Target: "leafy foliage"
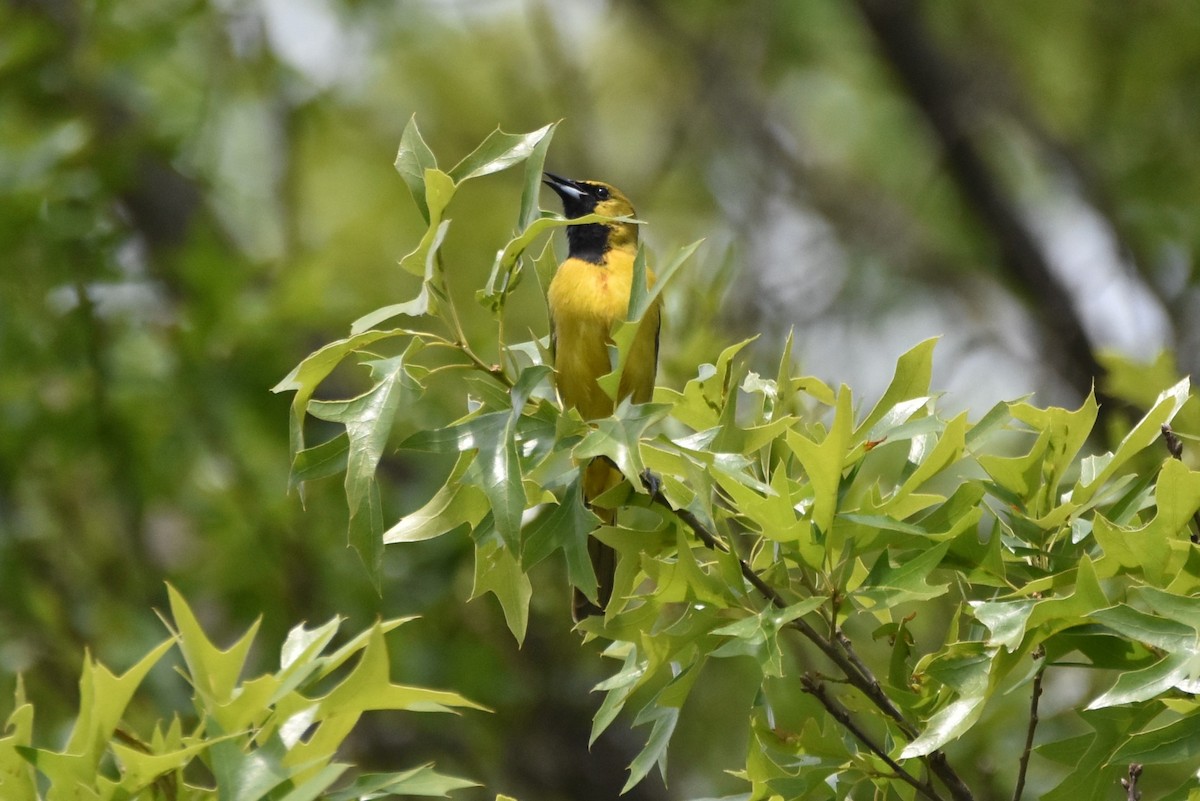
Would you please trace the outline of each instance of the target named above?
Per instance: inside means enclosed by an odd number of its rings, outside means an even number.
[[[363,774],[335,789],[350,766],[335,760],[338,749],[364,712],[383,709],[428,712],[480,707],[455,693],[391,683],[385,634],[408,621],[401,619],[380,622],[339,647],[330,649],[341,621],[336,619],[312,629],[295,626],[282,646],[279,671],[243,681],[247,657],[256,637],[257,623],[231,647],[223,650],[209,640],[186,601],[171,587],[172,635],[120,676],[86,656],[80,681],[80,710],[62,750],[33,746],[34,708],[20,687],[0,747],[0,796],[9,801],[36,801],[40,799],[159,799],[173,801],[212,799],[311,801],[354,801],[392,796],[443,796],[472,782],[438,773],[429,765],[389,774]],[[176,648],[183,658],[182,676],[192,686],[195,720],[160,720],[146,737],[133,733],[123,723],[129,704],[151,670]],[[352,670],[345,667],[356,656]]]
[[[770,378],[744,367],[746,341],[729,347],[677,391],[659,386],[650,405],[622,404],[612,417],[588,424],[556,403],[544,340],[508,343],[504,329],[504,298],[527,275],[544,278],[549,251],[528,255],[539,234],[567,223],[530,206],[553,126],[520,137],[497,133],[446,174],[411,122],[396,162],[429,226],[404,266],[422,277],[419,297],[360,319],[351,336],[313,353],[276,388],[295,392],[292,423],[297,475],[330,449],[343,450],[352,542],[376,572],[379,543],[435,538],[468,528],[475,548],[475,595],[494,593],[517,640],[526,635],[534,565],[560,551],[568,582],[587,593],[595,590],[585,542],[593,535],[619,552],[615,591],[605,613],[578,626],[622,666],[597,688],[605,697],[594,719],[593,740],[628,708],[634,725],[649,727],[646,745],[630,766],[629,789],[656,767],[666,776],[668,746],[687,700],[711,660],[739,658],[756,664],[759,684],[747,712],[749,748],[742,777],[754,798],[974,797],[944,750],[957,740],[991,736],[984,725],[991,700],[1015,692],[1039,695],[1047,671],[1086,675],[1086,709],[1073,713],[1095,733],[1038,738],[1033,715],[1025,752],[1009,764],[1022,784],[1034,740],[1040,754],[1072,764],[1046,798],[1115,785],[1127,762],[1185,762],[1200,748],[1198,669],[1200,561],[1190,524],[1200,505],[1200,477],[1160,443],[1162,427],[1196,418],[1186,379],[1163,392],[1112,451],[1079,458],[1094,435],[1098,406],[1091,396],[1079,409],[1040,408],[1022,400],[999,404],[977,421],[942,413],[931,385],[934,341],[921,342],[900,359],[888,388],[870,409],[859,404],[850,389],[793,373],[790,341]],[[497,359],[484,359],[462,331],[440,250],[449,230],[444,211],[461,182],[522,162],[527,173],[516,233],[499,252],[480,302],[495,322]],[[372,506],[366,533],[355,519],[376,478],[380,447],[398,418],[415,428],[398,447],[458,455],[447,482],[423,507],[385,529],[386,519]],[[464,404],[433,426],[372,402],[400,384],[415,395],[440,381],[457,381]],[[580,499],[578,464],[600,456],[611,459],[628,481],[593,502],[617,511],[616,524],[603,526]],[[368,366],[373,384],[344,402],[310,401],[323,378],[346,359]],[[345,424],[346,435],[308,448],[303,435],[306,413]],[[400,313],[443,330],[371,328]],[[613,332],[614,373],[623,365],[621,325]],[[373,348],[393,341],[401,355],[381,358]],[[362,431],[369,431],[366,458],[355,454]],[[449,354],[441,361],[421,361],[436,350]],[[663,273],[678,269],[691,245]],[[645,305],[633,298],[630,319]]]

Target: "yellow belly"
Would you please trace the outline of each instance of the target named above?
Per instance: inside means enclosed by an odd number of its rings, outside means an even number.
[[[596,382],[597,378],[612,371],[608,350],[610,332],[615,323],[626,317],[632,280],[633,255],[625,251],[610,251],[605,265],[569,258],[559,267],[548,293],[556,343],[555,360],[559,393],[564,405],[575,407],[586,420],[603,417],[613,413],[613,403]],[[619,389],[620,399],[630,396],[636,403],[651,400],[657,364],[657,340],[661,311],[657,301],[646,314],[637,333]]]

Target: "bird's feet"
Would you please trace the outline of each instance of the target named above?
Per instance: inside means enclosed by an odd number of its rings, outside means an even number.
[[[661,479],[648,468],[647,468],[639,475],[643,486],[652,499],[658,498],[660,496],[662,485]]]

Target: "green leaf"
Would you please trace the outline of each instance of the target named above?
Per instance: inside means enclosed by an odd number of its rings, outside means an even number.
[[[854,441],[862,440],[865,434],[870,431],[895,407],[902,402],[928,396],[932,370],[932,355],[937,339],[931,338],[920,343],[901,356],[898,360],[892,380],[882,396],[873,409],[854,431],[853,436]]]
[[[910,659],[914,650],[915,639],[908,626],[911,618],[901,618],[890,633],[891,652],[889,656],[888,677],[888,682],[890,686],[902,692],[908,692],[912,673]]]
[[[1049,441],[1049,433],[1043,433],[1032,445],[1030,451],[1020,456],[1010,457],[987,455],[978,457],[977,462],[996,485],[992,492],[1010,505],[1020,509],[1041,486],[1040,479],[1041,460]]]
[[[357,553],[377,591],[381,588],[381,573],[384,523],[381,496],[378,482],[374,475],[362,482],[351,480],[351,471],[347,470],[347,495],[354,495],[350,511],[347,538],[348,543]]]
[[[926,722],[920,735],[905,746],[899,758],[904,759],[929,755],[971,728],[980,716],[989,693],[993,649],[971,651],[976,644],[968,644],[957,654],[952,653],[940,658],[940,672],[933,671],[939,678],[952,686],[958,692],[958,697],[936,713]]]
[[[645,278],[644,251],[639,249],[638,258],[642,260],[643,279],[633,281],[626,321],[640,321],[682,265],[688,261],[704,240],[700,239],[679,249],[666,264],[656,271],[656,281],[651,285]]]
[[[383,322],[398,316],[420,317],[437,311],[438,307],[427,281],[423,281],[417,296],[408,301],[389,305],[375,310],[359,318],[352,323],[351,334],[358,334],[371,329]],[[435,246],[440,246],[446,223],[439,229],[442,235],[435,239]],[[428,260],[427,268],[432,269],[432,260]]]
[[[646,744],[629,766],[630,775],[621,792],[625,793],[641,782],[656,764],[665,782],[667,766],[667,748],[678,721],[680,709],[701,671],[703,660],[699,660],[683,668],[639,713],[635,720],[635,725],[652,723],[651,733]]]
[[[1068,763],[1072,770],[1055,788],[1042,796],[1041,801],[1076,801],[1080,799],[1098,799],[1108,797],[1117,785],[1117,778],[1128,770],[1128,763],[1121,765],[1109,764],[1108,760],[1120,744],[1126,740],[1128,731],[1139,729],[1159,712],[1147,705],[1081,712],[1080,717],[1096,732],[1090,737],[1085,752]],[[1080,750],[1080,745],[1074,745],[1074,751]]]
[[[931,585],[926,582],[929,574],[938,567],[949,548],[950,542],[943,542],[903,561],[893,568],[887,553],[882,554],[872,568],[862,587],[852,593],[852,597],[860,602],[871,601],[867,606],[886,607],[912,601],[922,601],[941,596],[946,593],[948,585]]]
[[[416,248],[404,256],[399,263],[402,270],[422,278],[427,287],[437,268],[437,255],[448,231],[449,220],[443,220],[443,214],[455,192],[455,184],[449,176],[437,169],[429,169],[425,173],[426,197],[431,218],[430,224]]]
[[[420,431],[405,439],[400,445],[401,449],[424,451],[439,453],[450,453],[477,450],[485,443],[495,440],[502,436],[509,424],[511,416],[509,410],[478,415],[445,427]]]
[[[323,767],[309,776],[284,795],[280,797],[279,801],[314,801],[319,798],[324,799],[329,797],[322,794],[340,778],[350,766],[345,764],[333,763]]]
[[[33,767],[22,753],[22,749],[27,749],[32,745],[34,708],[25,698],[23,678],[18,674],[15,680],[16,688],[14,694],[13,709],[0,733],[7,735],[0,738],[0,787],[15,801],[40,801]]]
[[[184,656],[191,682],[197,694],[204,702],[205,708],[211,711],[228,704],[232,699],[249,652],[261,621],[256,621],[236,643],[225,650],[218,649],[208,638],[185,599],[171,585],[167,586],[172,619],[178,635],[179,646]]]
[[[524,545],[521,563],[529,570],[554,551],[561,549],[565,555],[569,582],[581,590],[592,602],[597,602],[596,595],[597,581],[588,552],[587,540],[590,534],[600,523],[599,519],[583,502],[581,476],[577,471],[561,502],[550,511],[541,515],[529,525],[523,535]]]
[[[340,647],[332,654],[320,657],[318,670],[315,675],[315,680],[321,680],[335,672],[368,645],[374,635],[374,628],[364,630]],[[404,624],[416,619],[413,615],[381,621],[377,625],[385,635]]]
[[[425,176],[427,170],[436,169],[436,158],[423,139],[418,129],[415,113],[410,119],[403,132],[394,165],[409,189],[426,223],[430,223],[430,212],[426,201]]]
[[[592,692],[606,692],[605,698],[594,716],[589,741],[589,748],[615,719],[634,690],[639,686],[646,676],[648,665],[640,659],[636,647],[631,643],[613,642],[605,652],[606,656],[620,655],[617,649],[624,649],[622,668],[614,675],[592,688]]]
[[[753,614],[732,623],[713,629],[711,634],[731,638],[711,652],[711,656],[720,658],[746,655],[755,658],[766,676],[782,677],[784,673],[781,650],[778,643],[778,633],[788,623],[818,608],[827,600],[816,595],[781,610],[770,607],[757,614]]]
[[[297,392],[291,404],[290,436],[292,453],[297,454],[304,450],[303,426],[310,399],[318,386],[349,354],[381,340],[403,336],[420,336],[417,332],[404,329],[393,329],[385,331],[372,330],[330,343],[308,356],[270,391],[277,393],[291,391]]]
[[[116,740],[112,741],[109,746],[122,774],[121,787],[133,793],[146,788],[160,778],[183,768],[197,756],[212,748],[215,743],[232,739],[240,735],[231,734],[218,738],[207,738],[193,743],[189,746],[164,753],[146,753],[141,749],[127,746]]]
[[[1132,762],[1144,764],[1195,764],[1200,755],[1200,714],[1193,713],[1181,719],[1157,728],[1135,734],[1117,749],[1109,760],[1110,764],[1125,766]]]
[[[476,456],[473,452],[468,451],[461,454],[445,483],[421,508],[405,516],[384,533],[382,539],[384,543],[412,542],[436,538],[464,524],[475,528],[488,512],[488,497],[476,486],[461,481]]]
[[[544,140],[548,141],[556,124],[549,124],[537,130],[523,134],[508,134],[497,128],[472,152],[451,169],[449,175],[456,184],[474,178],[504,170],[533,156],[537,151],[538,145]],[[545,147],[541,147],[543,158]]]
[[[482,490],[488,501],[494,528],[513,558],[520,553],[521,541],[521,525],[526,499],[520,462],[515,436],[515,423],[510,414],[507,418],[504,428],[494,440],[478,442],[478,454],[469,467],[465,475],[467,481]]]
[[[476,599],[489,592],[495,595],[501,606],[508,627],[519,644],[523,643],[528,624],[529,604],[532,594],[532,586],[527,575],[523,572],[516,556],[501,540],[484,532],[476,532],[474,583],[470,599]]]
[[[1191,694],[1200,692],[1200,619],[1195,616],[1196,600],[1180,598],[1152,588],[1140,588],[1140,593],[1158,607],[1169,612],[1170,617],[1159,617],[1145,613],[1123,604],[1092,612],[1090,618],[1128,638],[1168,653],[1163,659],[1143,669],[1122,673],[1112,687],[1089,705],[1089,709],[1145,701],[1174,689]]]
[[[391,683],[389,675],[390,667],[383,626],[377,622],[367,634],[366,646],[352,672],[320,701],[320,716],[324,718],[346,712],[355,714],[370,710],[405,710],[429,712],[447,712],[456,707],[485,710],[485,707],[468,700],[457,693]]]
[[[537,278],[539,286],[539,295],[545,297],[558,265],[558,260],[553,247],[553,242],[548,238],[539,254],[533,258],[534,273]],[[546,364],[552,364],[553,360],[549,345],[549,335],[544,340],[546,344],[544,354],[540,361]],[[549,313],[548,304],[542,307],[545,315],[544,319],[547,324],[547,331],[549,324]]]
[[[385,774],[365,774],[358,776],[351,785],[327,796],[328,801],[358,801],[358,799],[379,798],[392,795],[434,797],[448,797],[450,792],[480,785],[472,781],[442,774],[435,771],[431,763],[402,772]]]
[[[976,619],[989,629],[990,634],[988,644],[1002,646],[1010,652],[1014,652],[1023,640],[1026,629],[1026,624],[1037,602],[1033,600],[1021,599],[1022,600],[989,602],[970,601]]]
[[[285,696],[321,667],[320,656],[336,634],[343,619],[336,617],[328,622],[313,629],[308,629],[302,624],[293,627],[289,632],[281,648],[280,661],[280,671],[276,676],[279,681],[279,687],[269,702],[273,704],[277,703]]]
[[[1094,394],[1089,394],[1079,409],[1072,411],[1056,407],[1040,409],[1026,403],[1019,403],[1009,407],[1013,417],[1027,424],[1037,431],[1045,442],[1039,465],[1040,472],[1035,480],[1037,491],[1026,496],[1031,502],[1031,516],[1039,517],[1059,505],[1058,490],[1063,476],[1072,464],[1077,454],[1091,433],[1098,413],[1098,406]]]
[[[1190,471],[1181,461],[1169,459],[1163,464],[1155,490],[1156,513],[1151,521],[1139,527],[1118,526],[1097,513],[1093,521],[1093,535],[1104,552],[1104,558],[1097,564],[1098,572],[1105,577],[1113,575],[1120,567],[1138,569],[1152,583],[1165,583],[1166,577],[1175,575],[1183,566],[1192,548],[1187,529],[1193,515],[1200,507],[1200,473]]]
[[[681,394],[659,387],[655,394],[669,397],[674,406],[672,415],[683,424],[698,432],[708,431],[718,425],[721,412],[725,406],[731,387],[733,371],[732,364],[740,352],[753,342],[753,337],[725,348],[718,357],[716,364],[701,364],[696,377],[688,381]]]
[[[292,464],[291,481],[296,484],[319,479],[342,473],[346,468],[348,459],[349,439],[344,431],[335,437],[319,445],[307,448],[295,454]]]
[[[1004,429],[1005,425],[1012,419],[1010,408],[1013,402],[1002,401],[997,403],[978,421],[971,427],[966,436],[967,449],[973,452],[979,449],[996,432]]]
[[[1171,653],[1152,666],[1139,670],[1122,673],[1112,687],[1088,705],[1088,710],[1146,701],[1155,698],[1172,689],[1177,689],[1190,694],[1200,693],[1200,655],[1194,642],[1191,647],[1185,650]]]
[[[1169,652],[1183,651],[1193,646],[1196,641],[1196,630],[1194,626],[1155,616],[1142,612],[1124,604],[1095,611],[1090,614],[1092,619],[1126,637]]]
[[[641,475],[645,469],[640,452],[640,441],[646,429],[669,414],[670,407],[664,404],[630,404],[627,399],[617,410],[616,416],[595,421],[595,426],[573,450],[575,459],[583,463],[600,456],[609,458],[624,475],[636,492],[645,492],[641,482]]]
[[[728,471],[712,468],[710,472],[730,498],[740,514],[745,517],[747,527],[774,542],[787,543],[798,550],[799,557],[812,568],[820,568],[825,552],[815,541],[809,521],[799,519],[796,509],[804,495],[804,488],[790,478],[781,464],[772,471],[770,485],[757,492]]]
[[[836,411],[833,426],[821,442],[815,442],[794,429],[788,431],[786,437],[787,445],[799,460],[807,475],[813,491],[812,520],[819,530],[827,533],[832,530],[834,517],[836,512],[844,462],[850,446],[852,419],[852,405],[851,394],[848,388],[842,387],[838,394]]]
[[[538,200],[542,185],[545,157],[558,123],[553,123],[543,128],[546,132],[530,149],[525,162],[525,169],[518,225],[518,230],[524,230],[540,216],[539,204]]]
[[[359,554],[374,580],[378,583],[383,541],[383,524],[376,470],[399,409],[413,402],[420,393],[420,387],[409,375],[406,368],[408,361],[420,348],[420,340],[413,340],[400,356],[368,362],[376,384],[371,389],[355,398],[345,401],[312,401],[309,412],[320,419],[345,425],[349,442],[345,486],[350,513],[349,541]]]
[[[79,757],[78,767],[83,769],[88,765],[94,770],[134,694],[148,673],[176,643],[172,638],[158,645],[123,674],[118,677],[86,654],[80,682],[80,710],[63,753]]]
[[[959,462],[966,448],[967,414],[962,413],[948,422],[931,451],[923,455],[916,467],[886,506],[885,510],[917,490],[949,467]]]
[[[1194,629],[1200,629],[1200,598],[1180,595],[1148,586],[1139,586],[1133,591],[1156,612],[1170,620],[1190,626]]]
[[[1170,422],[1186,400],[1190,384],[1187,378],[1160,395],[1157,403],[1122,440],[1115,452],[1101,457],[1084,458],[1080,477],[1072,493],[1072,500],[1080,504],[1085,503],[1126,463],[1135,455],[1155,443],[1161,436],[1161,426]]]
[[[1033,610],[1028,623],[1030,628],[1041,627],[1050,622],[1054,631],[1073,627],[1085,621],[1093,611],[1107,607],[1109,602],[1097,576],[1094,565],[1090,557],[1085,554],[1080,560],[1078,567],[1075,571],[1075,587],[1069,595],[1048,598],[1038,602]],[[1059,577],[1064,579],[1070,576],[1069,571]]]
[[[284,764],[286,750],[278,737],[272,737],[259,747],[249,751],[242,751],[235,742],[225,741],[216,744],[209,751],[214,776],[218,787],[228,788],[229,801],[262,801],[270,791],[278,787],[291,778],[295,772]]]
[[[873,426],[866,434],[865,440],[869,443],[879,443],[892,440],[894,432],[910,420],[915,413],[925,409],[933,398],[922,396],[899,402],[886,412]],[[937,425],[936,418],[922,418],[928,424]]]

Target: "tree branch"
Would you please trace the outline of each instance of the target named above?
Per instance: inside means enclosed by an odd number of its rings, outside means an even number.
[[[1020,801],[1025,784],[1028,766],[1031,755],[1036,729],[1039,722],[1038,709],[1040,697],[1042,693],[1042,682],[1046,666],[1043,662],[1037,671],[1033,679],[1031,695],[1029,720],[1024,748],[1019,761],[1019,769],[1013,796],[1013,801]],[[1042,659],[1045,655],[1044,648],[1040,645],[1034,654],[1034,659]]]
[[[899,779],[909,784],[931,801],[943,801],[930,782],[922,782],[907,771],[887,754],[866,732],[862,730],[852,718],[848,709],[837,700],[827,693],[823,683],[811,673],[806,673],[801,679],[804,690],[818,700],[825,708],[827,712],[868,749],[888,765]]]
[[[1052,271],[1036,239],[1023,220],[1015,204],[996,179],[975,144],[965,120],[964,103],[959,85],[951,78],[957,71],[928,35],[913,0],[856,0],[856,6],[886,59],[941,145],[949,171],[968,205],[991,234],[999,250],[1002,265],[1016,285],[1024,289],[1049,336],[1058,369],[1082,397],[1105,372],[1097,360],[1080,317],[1064,285]]]

